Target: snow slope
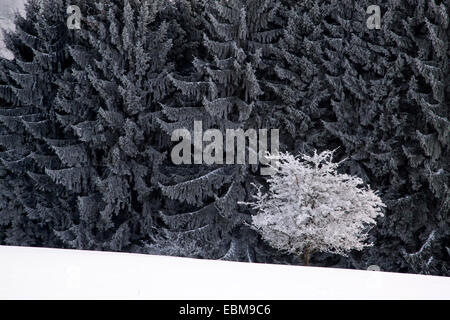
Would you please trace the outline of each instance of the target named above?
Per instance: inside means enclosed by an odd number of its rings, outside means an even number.
[[[242,263],[132,254],[68,250],[0,246],[0,299],[276,299],[450,299],[450,278],[371,271]]]

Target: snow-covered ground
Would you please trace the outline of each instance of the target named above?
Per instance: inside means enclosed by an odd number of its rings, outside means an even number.
[[[245,299],[435,299],[450,299],[450,278],[371,271],[242,263],[132,254],[53,249],[0,246],[0,299]]]

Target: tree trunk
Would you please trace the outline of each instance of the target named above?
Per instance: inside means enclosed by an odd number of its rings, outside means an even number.
[[[309,250],[309,246],[308,246],[306,247],[305,247],[302,258],[303,260],[303,264],[304,266],[308,266],[309,264],[310,253]]]

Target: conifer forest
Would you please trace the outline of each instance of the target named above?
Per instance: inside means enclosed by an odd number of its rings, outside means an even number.
[[[230,129],[248,130],[277,129],[279,152],[311,156],[331,149],[342,178],[351,177],[374,190],[384,204],[381,215],[373,215],[376,223],[366,234],[371,246],[338,255],[325,243],[320,246],[325,249],[310,255],[309,266],[365,269],[374,264],[384,271],[450,276],[450,0],[26,0],[24,14],[15,14],[14,29],[4,32],[3,41],[13,58],[0,57],[0,245],[112,251],[246,262],[303,265],[300,255],[269,245],[251,223],[258,209],[250,205],[259,187],[261,192],[268,190],[268,177],[260,173],[261,165],[227,161],[200,161],[195,153],[180,163],[171,157],[180,139],[173,140],[173,132],[193,133],[192,151],[198,147],[196,122],[216,138]],[[322,218],[320,230],[325,230],[327,220]],[[272,233],[272,240],[278,243],[278,234]],[[339,192],[328,188],[331,197]],[[283,192],[283,187],[274,193],[275,197]],[[344,241],[337,235],[333,241]]]

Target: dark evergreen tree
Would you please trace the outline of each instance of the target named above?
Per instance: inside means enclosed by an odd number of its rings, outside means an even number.
[[[315,149],[330,149],[338,142],[333,142],[331,137],[323,127],[322,122],[333,118],[333,113],[330,104],[330,98],[333,92],[326,80],[326,64],[322,62],[325,54],[326,32],[326,21],[335,8],[330,5],[330,1],[316,1],[312,0],[293,5],[287,12],[288,22],[276,52],[280,59],[275,68],[277,80],[272,82],[271,86],[280,101],[279,109],[283,111],[276,114],[279,122],[278,127],[283,128],[290,134],[284,134],[285,142],[291,152],[302,153],[311,152]]]
[[[15,245],[25,245],[30,246],[42,244],[49,241],[43,237],[44,232],[40,227],[42,220],[29,218],[23,206],[22,202],[27,196],[31,189],[31,184],[25,172],[26,168],[26,164],[22,161],[15,162],[11,160],[11,155],[17,154],[26,150],[26,145],[24,129],[16,115],[21,113],[23,109],[17,106],[17,100],[13,98],[12,90],[6,85],[12,80],[8,77],[9,69],[16,67],[11,62],[3,58],[0,62],[0,74],[1,80],[0,89],[4,98],[0,100],[0,173],[0,244]],[[45,235],[49,234],[47,229]]]
[[[70,195],[66,194],[64,188],[54,184],[46,174],[44,170],[58,165],[58,160],[51,151],[50,144],[59,134],[52,110],[56,88],[54,81],[64,66],[64,48],[67,38],[63,32],[68,28],[63,25],[65,12],[64,1],[29,1],[26,7],[26,18],[16,15],[16,30],[7,34],[5,39],[7,47],[15,56],[14,63],[5,64],[3,71],[7,83],[3,86],[2,97],[12,105],[8,108],[2,111],[1,121],[16,135],[21,137],[16,143],[8,145],[2,157],[3,165],[19,180],[14,186],[21,186],[21,190],[15,190],[17,198],[25,212],[21,214],[24,223],[34,224],[34,235],[29,236],[38,240],[34,241],[33,245],[62,246],[53,232],[67,223],[66,215],[70,215]]]
[[[274,79],[276,59],[275,46],[283,31],[282,7],[279,1],[249,1],[234,0],[209,2],[205,6],[203,44],[205,52],[193,60],[194,71],[189,74],[173,74],[172,81],[182,94],[175,105],[164,104],[163,112],[167,119],[160,121],[162,129],[170,136],[175,129],[189,129],[193,135],[194,121],[202,121],[202,130],[213,129],[219,130],[225,138],[226,129],[263,129],[279,128],[281,111],[276,116],[277,110],[270,84]],[[255,261],[267,261],[268,253],[262,251],[257,238],[247,225],[251,214],[247,208],[238,206],[238,202],[246,199],[249,195],[250,183],[255,180],[254,167],[240,164],[219,164],[201,165],[195,158],[191,165],[177,166],[171,169],[171,182],[160,186],[164,195],[176,201],[174,205],[175,213],[163,212],[162,217],[168,226],[167,236],[177,245],[172,250],[178,249],[183,254],[208,258]]]
[[[57,152],[66,165],[60,170],[48,171],[49,175],[58,182],[72,187],[78,195],[78,215],[71,228],[60,234],[76,247],[98,249],[141,251],[155,250],[157,214],[163,204],[157,186],[166,179],[159,166],[167,153],[167,137],[162,134],[156,121],[160,113],[160,104],[170,100],[174,90],[168,80],[168,74],[173,71],[182,60],[181,52],[196,49],[192,41],[186,41],[187,34],[183,27],[188,31],[196,25],[184,15],[177,19],[176,11],[189,11],[189,2],[143,1],[126,1],[96,2],[87,19],[88,27],[80,32],[80,45],[70,47],[70,53],[76,63],[71,74],[67,73],[60,85],[58,118],[65,127],[77,136],[76,142]],[[175,48],[174,42],[180,46]]]
[[[394,21],[389,27],[395,31],[389,33],[400,51],[405,64],[401,72],[405,86],[400,97],[400,109],[407,119],[401,142],[402,160],[397,170],[402,182],[389,187],[394,189],[392,200],[389,204],[392,212],[385,225],[390,227],[391,232],[402,240],[394,252],[400,248],[408,267],[408,271],[432,274],[448,274],[449,266],[449,256],[446,249],[450,242],[449,214],[450,210],[450,126],[448,45],[450,32],[449,25],[450,2],[432,0],[430,1],[408,1],[399,4],[395,3],[400,18],[408,21],[399,30],[394,28]],[[403,37],[402,42],[398,41],[398,37]],[[380,244],[387,241],[381,238]]]
[[[366,25],[368,1],[341,1],[325,20],[324,64],[326,68],[326,76],[332,95],[331,103],[335,117],[332,121],[324,120],[325,129],[342,142],[341,157],[348,157],[344,169],[359,176],[383,193],[384,200],[388,205],[386,216],[375,231],[376,245],[362,257],[353,257],[354,266],[361,267],[368,263],[376,263],[386,270],[405,270],[418,272],[420,268],[411,264],[406,252],[419,250],[433,231],[435,244],[432,263],[445,260],[445,244],[448,238],[448,109],[445,88],[448,70],[447,59],[441,59],[448,48],[448,5],[431,1],[386,1],[382,3],[383,15],[382,30],[369,30]],[[422,271],[441,269],[442,265],[433,267],[423,265]]]

